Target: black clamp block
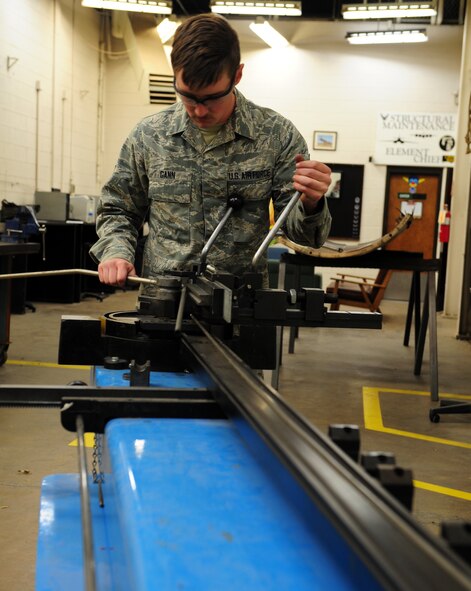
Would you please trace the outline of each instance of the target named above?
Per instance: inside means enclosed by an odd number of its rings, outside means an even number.
[[[58,364],[81,365],[101,365],[104,355],[103,341],[101,334],[101,323],[100,319],[87,316],[63,315],[61,319],[58,360]]]
[[[471,565],[471,522],[457,522],[443,522],[441,525],[441,536],[449,545],[451,549],[457,553],[465,562]]]
[[[379,466],[384,465],[395,465],[395,456],[391,452],[374,451],[362,453],[360,459],[360,463],[370,476],[378,477],[378,470]]]
[[[331,424],[328,429],[328,434],[332,441],[338,445],[349,457],[355,461],[358,461],[360,446],[360,433],[358,425],[340,424]]]
[[[150,383],[150,369],[151,365],[149,360],[142,364],[137,363],[136,360],[132,360],[129,366],[130,370],[130,386],[135,387],[149,387]]]
[[[379,465],[377,471],[377,478],[384,488],[398,501],[408,510],[412,510],[414,488],[412,471],[409,469],[404,469],[398,466],[384,465]]]
[[[303,287],[302,290],[303,298],[305,301],[305,320],[310,321],[323,322],[325,318],[326,310],[324,305],[325,301],[325,292],[319,288],[311,288]]]
[[[286,318],[287,297],[287,293],[285,290],[277,289],[258,289],[255,293],[254,314],[254,318],[258,320],[282,320]]]

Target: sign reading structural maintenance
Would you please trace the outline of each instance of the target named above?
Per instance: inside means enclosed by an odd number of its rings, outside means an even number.
[[[452,113],[414,113],[380,112],[378,116],[377,136],[375,154],[373,160],[375,164],[414,166],[450,167],[454,165],[456,142],[456,115]]]

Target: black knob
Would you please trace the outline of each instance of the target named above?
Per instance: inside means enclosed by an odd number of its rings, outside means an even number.
[[[238,195],[232,195],[228,197],[228,207],[232,207],[233,210],[237,210],[241,208],[243,204],[243,197]]]

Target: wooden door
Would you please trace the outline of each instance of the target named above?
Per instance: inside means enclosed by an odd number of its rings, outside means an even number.
[[[384,232],[390,231],[396,224],[401,211],[406,212],[414,209],[414,218],[410,228],[386,245],[386,249],[413,252],[422,252],[425,259],[436,258],[437,225],[440,197],[441,177],[442,171],[435,169],[390,169],[388,171],[384,224]]]

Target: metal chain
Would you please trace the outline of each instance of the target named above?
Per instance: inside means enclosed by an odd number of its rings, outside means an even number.
[[[99,506],[104,508],[104,501],[102,485],[104,482],[104,474],[102,470],[102,453],[103,443],[102,434],[95,433],[94,438],[94,443],[92,455],[92,468],[93,482],[98,485],[98,492]]]
[[[102,471],[102,434],[94,433],[94,443],[92,457],[92,467],[93,483],[104,483],[104,475]]]

